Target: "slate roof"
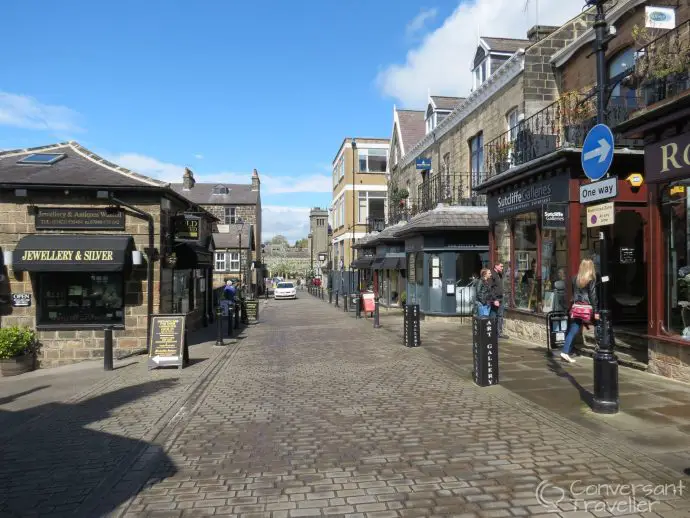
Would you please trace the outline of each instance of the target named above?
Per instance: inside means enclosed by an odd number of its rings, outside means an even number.
[[[397,110],[398,116],[400,133],[402,138],[402,142],[405,154],[410,151],[418,142],[424,138],[426,134],[425,111],[409,110]]]
[[[169,185],[174,191],[195,203],[201,205],[216,205],[220,204],[247,205],[253,205],[258,204],[259,196],[259,190],[253,191],[251,184],[200,183],[195,183],[193,187],[189,190],[185,190],[182,183],[173,183]],[[213,189],[218,186],[228,187],[229,191],[228,195],[220,194],[213,194]]]
[[[250,225],[230,224],[230,231],[226,233],[213,233],[213,240],[216,250],[223,249],[239,249],[239,234],[241,228],[242,230],[242,249],[249,249],[249,246],[253,244],[252,236],[250,233],[251,227]]]
[[[510,53],[515,53],[521,48],[525,48],[532,45],[532,41],[525,39],[503,38],[493,37],[482,37],[481,39],[488,45],[491,51]]]
[[[458,97],[440,96],[430,96],[436,108],[440,110],[449,110],[451,111],[461,103],[465,98]]]
[[[145,176],[108,161],[73,141],[38,147],[4,151],[0,152],[0,184],[23,185],[72,186],[83,186],[124,188],[128,187],[137,188],[167,188],[167,183]],[[26,165],[16,163],[21,159],[35,153],[64,153],[66,157],[50,165]]]
[[[439,207],[433,210],[425,212],[416,216],[410,220],[408,224],[399,230],[395,235],[401,237],[423,231],[436,230],[448,230],[477,229],[488,228],[489,224],[487,209],[486,207],[477,207],[452,206],[448,207]]]

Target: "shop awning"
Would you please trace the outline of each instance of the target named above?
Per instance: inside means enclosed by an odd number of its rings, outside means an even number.
[[[371,268],[376,270],[381,269],[383,268],[383,264],[385,260],[385,257],[377,257],[371,266]]]
[[[14,271],[47,272],[112,272],[121,271],[131,264],[132,258],[131,251],[134,245],[132,237],[121,235],[94,235],[82,234],[76,235],[60,234],[33,234],[22,237],[13,253],[13,267]]]
[[[398,258],[398,262],[397,269],[400,270],[406,270],[407,268],[407,261],[405,257],[400,257]]]
[[[370,267],[372,263],[374,258],[372,257],[361,257],[357,259],[352,263],[353,267],[357,269],[365,269]]]
[[[213,256],[212,252],[202,246],[191,243],[177,242],[175,244],[174,250],[177,257],[177,261],[175,265],[175,269],[190,269],[207,268],[212,267],[213,263],[212,260]]]
[[[401,258],[393,256],[394,257],[385,257],[382,268],[385,269],[392,269],[394,270],[399,268],[399,263]],[[404,257],[403,259],[402,257],[403,261],[404,263]]]

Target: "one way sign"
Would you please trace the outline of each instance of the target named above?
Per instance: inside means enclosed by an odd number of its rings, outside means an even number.
[[[617,197],[617,177],[614,176],[604,180],[580,186],[580,203],[585,204],[601,200],[613,198]]]
[[[585,139],[583,145],[581,159],[582,166],[586,176],[593,181],[603,178],[610,168],[613,159],[614,137],[609,127],[603,124],[597,124],[590,130]]]

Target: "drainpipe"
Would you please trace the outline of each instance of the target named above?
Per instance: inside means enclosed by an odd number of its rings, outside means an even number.
[[[97,197],[102,199],[106,198],[117,204],[126,208],[148,221],[148,235],[149,241],[147,253],[147,341],[147,352],[149,352],[149,341],[151,326],[151,316],[153,313],[153,278],[154,272],[153,263],[155,243],[154,224],[154,219],[152,215],[132,205],[117,198],[107,191],[97,191]]]

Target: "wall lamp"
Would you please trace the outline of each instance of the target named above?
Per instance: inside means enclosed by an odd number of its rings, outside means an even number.
[[[4,265],[9,266],[13,265],[13,251],[11,250],[7,250],[3,251],[3,259]]]

